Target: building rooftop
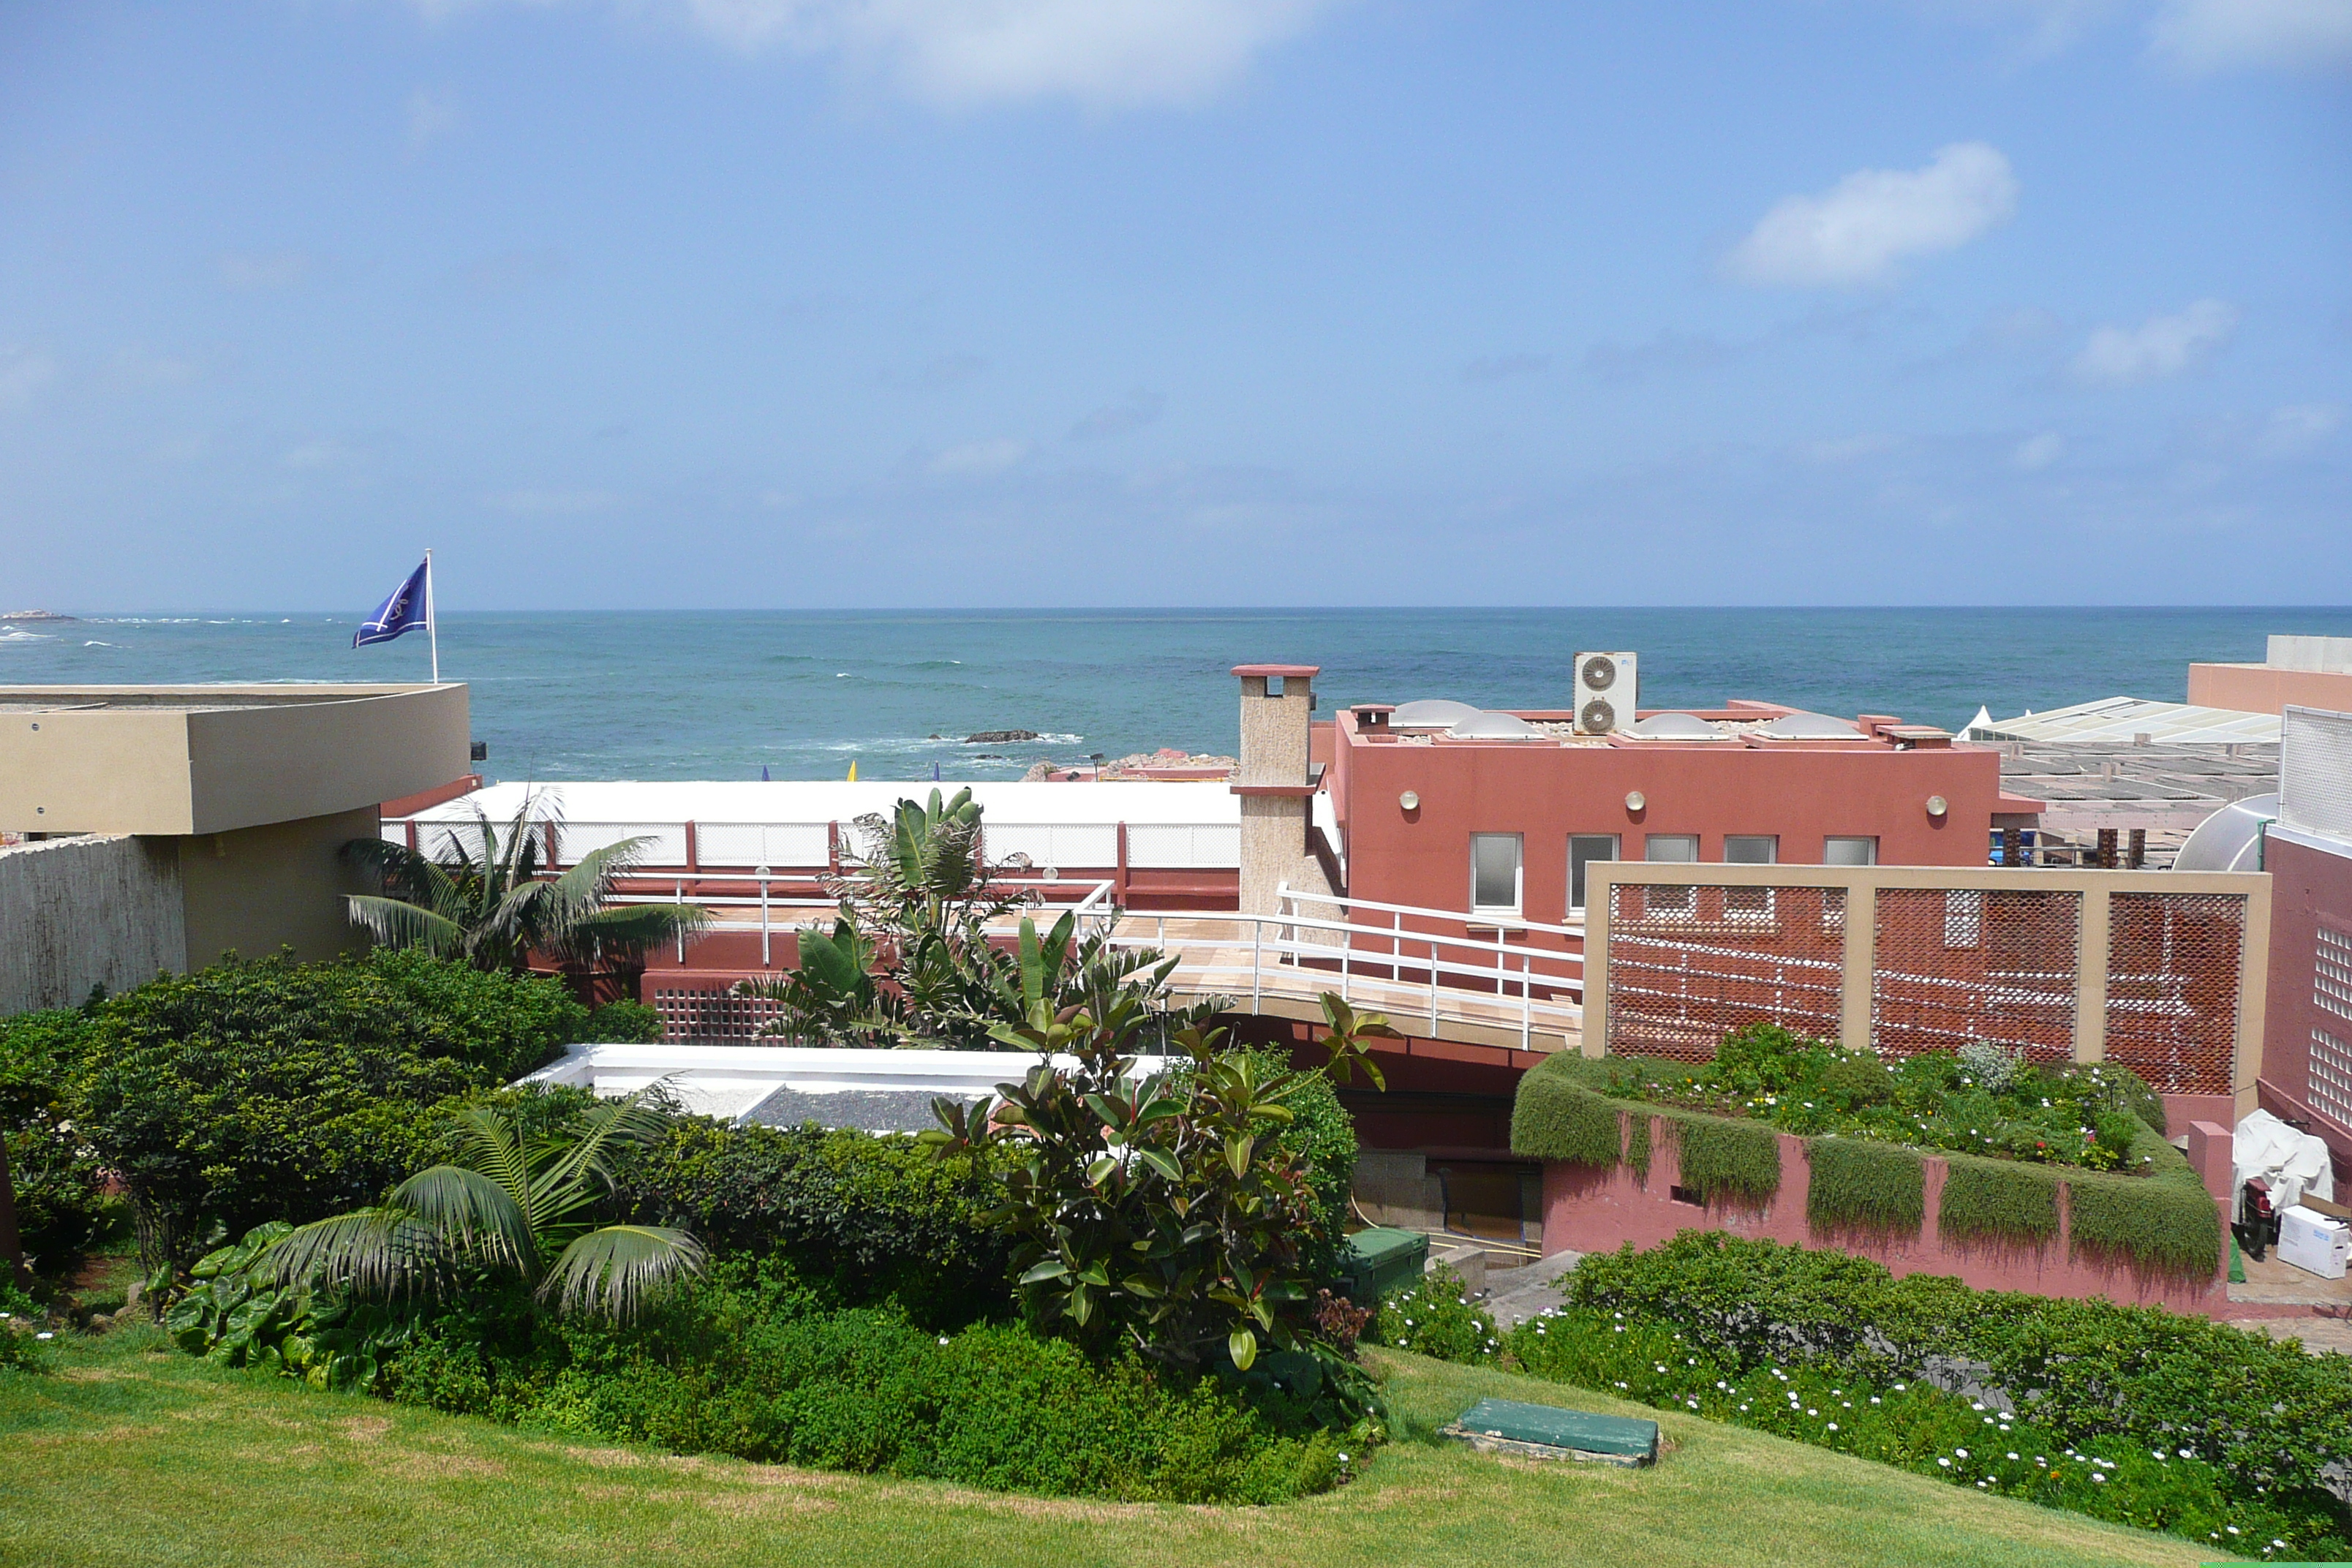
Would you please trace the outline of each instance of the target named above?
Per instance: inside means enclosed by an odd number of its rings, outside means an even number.
[[[2221,742],[2277,743],[2282,725],[2277,715],[2124,697],[2115,697],[1995,721],[1984,708],[1961,731],[1963,738],[1975,741],[2109,742],[2169,745]]]

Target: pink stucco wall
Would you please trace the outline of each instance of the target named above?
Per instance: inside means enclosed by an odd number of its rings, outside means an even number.
[[[1679,1179],[1675,1152],[1663,1128],[1653,1122],[1652,1161],[1646,1183],[1622,1165],[1605,1171],[1551,1161],[1544,1163],[1544,1251],[1612,1251],[1629,1242],[1646,1250],[1688,1229],[1708,1229],[1816,1247],[1832,1247],[1877,1259],[1899,1276],[1922,1272],[1955,1276],[1971,1287],[2074,1298],[2097,1297],[2212,1316],[2243,1312],[2227,1302],[2225,1274],[2201,1284],[2068,1258],[2067,1205],[2060,1203],[2060,1234],[2040,1247],[1975,1241],[1945,1243],[1936,1232],[1948,1162],[1932,1156],[1924,1160],[1927,1221],[1918,1234],[1890,1237],[1816,1231],[1807,1215],[1810,1167],[1801,1138],[1779,1134],[1782,1175],[1779,1192],[1759,1209],[1691,1205],[1670,1196]]]

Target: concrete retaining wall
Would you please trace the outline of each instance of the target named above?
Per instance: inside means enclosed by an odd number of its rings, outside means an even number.
[[[142,984],[165,970],[184,970],[187,946],[177,847],[172,840],[95,836],[0,848],[0,1015],[80,1004],[98,984],[115,991]]]

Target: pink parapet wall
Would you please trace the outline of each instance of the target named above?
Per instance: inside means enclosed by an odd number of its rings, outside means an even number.
[[[1941,1240],[1936,1227],[1948,1163],[1934,1156],[1924,1157],[1926,1222],[1916,1235],[1881,1236],[1816,1228],[1807,1217],[1810,1168],[1802,1138],[1779,1134],[1781,1183],[1772,1199],[1756,1207],[1691,1204],[1671,1195],[1681,1179],[1674,1142],[1654,1118],[1648,1178],[1642,1182],[1623,1164],[1605,1170],[1547,1161],[1542,1177],[1545,1251],[1611,1252],[1628,1243],[1647,1250],[1687,1229],[1708,1229],[1812,1247],[1833,1247],[1876,1259],[1897,1275],[1929,1273],[1957,1277],[1970,1287],[2070,1298],[2099,1298],[2220,1318],[2246,1312],[2228,1301],[2225,1271],[2202,1283],[2070,1257],[2067,1204],[2059,1204],[2060,1234],[2040,1247]]]

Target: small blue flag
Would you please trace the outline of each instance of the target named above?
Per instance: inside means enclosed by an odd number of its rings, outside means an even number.
[[[933,782],[937,783],[941,782],[940,763],[935,761],[933,766]]]
[[[429,559],[420,566],[362,623],[353,638],[352,647],[393,640],[413,630],[429,628],[431,622]]]
[[[761,773],[761,782],[771,782],[770,770],[768,765],[762,763]]]

